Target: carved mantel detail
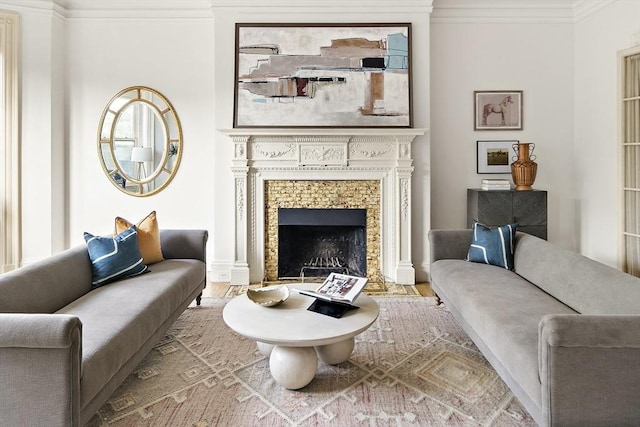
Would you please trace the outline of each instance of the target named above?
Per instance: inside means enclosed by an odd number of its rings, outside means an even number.
[[[387,128],[373,129],[246,129],[219,130],[223,134],[230,138],[234,145],[232,166],[235,182],[235,257],[230,279],[232,284],[246,284],[260,282],[264,276],[264,194],[265,180],[380,180],[382,189],[381,200],[382,221],[380,234],[382,272],[388,280],[401,284],[415,284],[415,272],[411,259],[411,178],[413,170],[411,148],[412,141],[417,137],[426,133],[426,129]]]

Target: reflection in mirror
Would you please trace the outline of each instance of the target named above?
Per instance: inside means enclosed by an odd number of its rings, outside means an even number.
[[[150,88],[142,86],[135,86],[124,89],[111,99],[102,114],[99,128],[98,149],[102,167],[113,185],[121,191],[137,196],[147,196],[156,193],[166,187],[175,175],[179,165],[182,153],[182,132],[178,116],[170,102],[160,93]]]

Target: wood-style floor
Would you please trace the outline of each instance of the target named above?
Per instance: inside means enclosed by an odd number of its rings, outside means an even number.
[[[224,297],[228,290],[230,286],[229,282],[209,282],[203,293],[203,297]],[[431,297],[435,295],[432,289],[428,283],[420,283],[415,285],[415,287],[420,294],[420,295],[425,296]]]

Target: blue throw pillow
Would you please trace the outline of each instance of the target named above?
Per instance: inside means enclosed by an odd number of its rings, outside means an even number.
[[[147,272],[148,268],[144,263],[138,247],[138,240],[135,224],[114,237],[107,237],[95,236],[87,232],[84,233],[84,237],[92,264],[92,272],[93,276],[92,285],[92,289],[96,288],[115,281],[131,276],[142,274]]]
[[[510,270],[514,270],[514,256],[515,236],[518,224],[510,224],[491,228],[476,222],[472,225],[472,241],[468,252],[467,259],[469,261],[494,265]]]

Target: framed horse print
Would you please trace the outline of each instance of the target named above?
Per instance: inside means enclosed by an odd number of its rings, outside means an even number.
[[[523,130],[523,90],[512,90],[510,91],[474,91],[474,130]]]

